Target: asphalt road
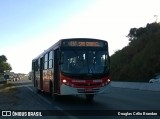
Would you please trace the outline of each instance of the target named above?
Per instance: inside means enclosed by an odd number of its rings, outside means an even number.
[[[37,94],[32,86],[30,81],[19,81],[14,83],[16,89],[16,93],[14,95],[17,99],[15,105],[11,108],[9,109],[15,110],[19,110],[22,112],[30,110],[33,111],[42,111],[44,115],[45,114],[51,115],[49,116],[45,116],[45,118],[60,118],[77,119],[81,118],[86,119],[91,118],[95,119],[99,118],[108,119],[141,119],[156,119],[160,118],[160,116],[141,116],[141,114],[149,112],[150,113],[152,112],[156,114],[156,112],[160,113],[160,92],[146,91],[127,89],[116,88],[110,87],[108,91],[104,94],[96,95],[93,102],[90,102],[90,103],[86,101],[84,96],[67,96],[61,97],[59,101],[53,101],[50,95],[43,93]],[[138,115],[140,116],[129,116],[130,113],[131,114],[133,115],[133,113]],[[128,115],[128,116],[124,116],[124,115]],[[28,118],[32,118],[34,117],[30,117]]]

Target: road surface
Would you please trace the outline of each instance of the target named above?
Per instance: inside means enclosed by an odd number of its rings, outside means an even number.
[[[160,92],[148,91],[137,90],[116,88],[110,87],[108,91],[107,90],[105,94],[96,95],[93,102],[88,102],[86,101],[84,96],[66,96],[62,97],[59,101],[53,101],[50,95],[45,93],[41,93],[37,94],[34,90],[30,81],[28,80],[24,80],[26,81],[20,81],[14,82],[14,89],[13,93],[9,93],[8,97],[4,100],[4,95],[2,99],[0,109],[3,110],[19,110],[20,112],[31,111],[39,111],[43,113],[41,114],[46,114],[45,118],[57,118],[79,119],[83,118],[84,119],[92,118],[93,119],[101,118],[106,119],[137,119],[156,119],[160,118],[160,116],[141,116],[145,113],[150,114],[156,114],[160,115]],[[131,114],[135,114],[140,116],[129,116]],[[24,118],[37,118],[31,116],[29,117],[22,117]],[[16,119],[18,118],[16,117],[11,117]],[[39,118],[43,118],[45,117],[36,117]]]

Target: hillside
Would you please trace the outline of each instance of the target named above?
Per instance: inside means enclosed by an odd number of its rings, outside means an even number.
[[[121,50],[116,51],[111,57],[111,76],[112,80],[125,81],[131,81],[144,82],[148,82],[148,81],[154,74],[159,73],[160,73],[160,24],[158,23],[150,23],[152,24],[147,24],[146,27],[135,28],[131,28],[127,37],[128,37],[130,42],[129,42],[128,46],[125,47]]]

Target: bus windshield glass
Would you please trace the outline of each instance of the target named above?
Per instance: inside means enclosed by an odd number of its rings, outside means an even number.
[[[62,73],[74,76],[81,76],[82,74],[87,75],[103,75],[107,73],[109,69],[108,70],[109,64],[109,59],[108,52],[105,50],[65,50],[67,51],[62,51],[61,56],[62,59],[61,68]]]

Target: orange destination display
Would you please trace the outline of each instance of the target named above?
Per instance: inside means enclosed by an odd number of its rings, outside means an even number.
[[[87,46],[90,47],[103,47],[105,45],[104,42],[98,41],[64,41],[63,44],[63,46],[66,46],[71,47],[69,46],[73,47],[71,46],[75,47],[73,46],[78,47],[84,47],[82,46],[87,47]]]

